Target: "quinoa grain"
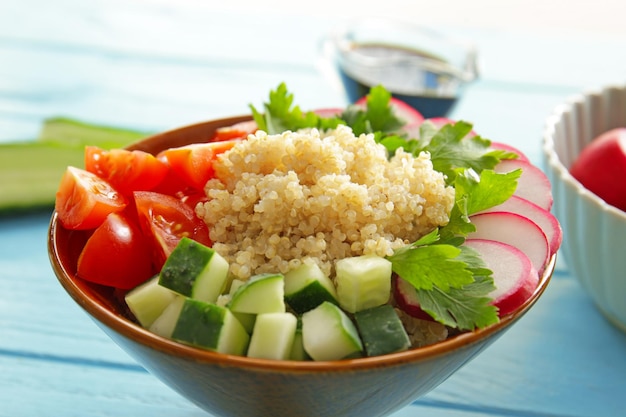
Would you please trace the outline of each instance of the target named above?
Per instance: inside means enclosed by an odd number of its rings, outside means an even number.
[[[214,166],[216,177],[208,182],[205,188],[209,201],[196,207],[197,213],[208,225],[214,249],[231,263],[231,274],[244,281],[254,274],[265,272],[287,272],[306,260],[316,262],[327,275],[332,275],[335,261],[345,257],[372,254],[388,256],[396,249],[416,240],[436,227],[447,223],[454,200],[454,189],[445,185],[443,175],[433,169],[429,154],[423,153],[415,157],[401,149],[389,160],[385,147],[375,143],[372,135],[355,136],[349,127],[339,126],[336,130],[321,133],[315,129],[272,135],[259,131],[220,156]]]

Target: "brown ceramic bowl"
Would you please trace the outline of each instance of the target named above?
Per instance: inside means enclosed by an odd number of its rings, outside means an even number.
[[[499,337],[531,308],[547,287],[554,268],[553,258],[532,297],[514,312],[502,318],[500,322],[483,329],[456,335],[442,342],[422,348],[377,357],[325,362],[305,362],[262,360],[221,354],[188,346],[157,336],[142,328],[127,317],[125,308],[119,303],[119,296],[109,289],[86,282],[76,276],[76,261],[82,242],[70,231],[63,228],[54,213],[50,223],[48,244],[51,263],[60,283],[68,293],[120,347],[150,372],[180,394],[207,411],[218,416],[246,416],[269,417],[298,415],[302,417],[381,416],[387,415],[407,405],[435,388]],[[156,153],[165,148],[209,140],[216,128],[249,119],[245,116],[206,122],[158,134],[130,147]]]

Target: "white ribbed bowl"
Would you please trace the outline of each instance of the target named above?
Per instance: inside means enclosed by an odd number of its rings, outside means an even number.
[[[562,225],[564,238],[561,250],[565,262],[599,309],[613,323],[626,332],[626,212],[609,205],[597,196],[584,188],[568,171],[583,147],[600,134],[613,128],[626,126],[626,85],[608,87],[576,96],[556,108],[554,112],[547,120],[543,138],[543,153],[545,170],[553,186],[554,202],[553,210]]]

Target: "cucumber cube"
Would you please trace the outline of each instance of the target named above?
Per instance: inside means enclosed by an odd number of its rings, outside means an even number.
[[[186,299],[184,296],[176,295],[175,299],[168,305],[157,319],[153,322],[149,328],[150,331],[160,336],[170,339],[177,322],[184,303]]]
[[[303,361],[309,360],[311,359],[304,349],[302,331],[302,321],[299,317],[295,333],[291,351],[289,358],[290,360]]]
[[[159,284],[182,295],[199,300],[214,303],[222,292],[227,282],[229,265],[225,259],[211,248],[203,245],[187,237],[183,237],[167,259],[160,273]]]
[[[210,303],[188,298],[184,303],[177,322],[172,334],[172,339],[195,346],[216,351],[221,353],[237,355],[244,355],[248,346],[249,336],[241,324],[228,309]]]
[[[176,298],[177,294],[169,289],[158,284],[158,277],[154,277],[133,289],[126,294],[125,299],[126,303],[133,314],[142,327],[149,328],[152,324],[172,301]]]
[[[290,271],[285,274],[285,300],[292,310],[299,314],[301,314],[316,307],[324,301],[328,301],[337,304],[337,297],[335,287],[330,277],[326,276],[316,263],[312,262],[304,262],[298,267]]]
[[[336,275],[335,280],[339,304],[346,312],[353,313],[365,309],[385,304],[389,301],[391,289],[392,265],[390,261],[381,257],[369,255],[340,259],[336,264]]]
[[[232,295],[227,307],[232,311],[238,313],[260,314],[267,313],[284,313],[286,310],[284,299],[284,276],[281,274],[274,274],[266,273],[253,276],[247,281],[236,289]]]
[[[393,307],[387,304],[380,306],[360,311],[354,314],[355,321],[363,342],[367,356],[375,356],[407,350],[410,347],[411,343],[401,321]]]
[[[302,329],[303,345],[306,352],[313,360],[318,361],[337,360],[349,357],[359,356],[363,348],[357,329],[350,319],[339,307],[332,303],[328,302],[324,302],[316,308],[307,312],[302,315]]]
[[[296,316],[288,312],[283,313],[266,313],[257,315],[247,354],[248,357],[267,359],[286,360],[290,357],[297,325],[297,320]]]

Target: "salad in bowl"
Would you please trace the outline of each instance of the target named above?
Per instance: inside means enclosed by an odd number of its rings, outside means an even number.
[[[304,111],[293,103],[293,95],[281,83],[261,109],[251,105],[252,115],[202,123],[158,134],[123,149],[85,148],[85,167],[68,167],[61,181],[49,235],[51,261],[60,283],[112,338],[155,375],[206,410],[221,415],[386,415],[434,388],[505,331],[531,308],[548,285],[561,239],[561,229],[551,212],[551,187],[544,174],[518,149],[480,137],[469,122],[425,118],[380,86],[372,88],[368,96],[345,109],[331,108]]]

